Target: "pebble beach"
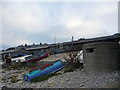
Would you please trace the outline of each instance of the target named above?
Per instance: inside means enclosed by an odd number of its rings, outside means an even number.
[[[20,67],[22,68],[15,70],[17,69],[10,69],[10,70],[5,68],[1,68],[0,75],[0,87],[1,89],[4,85],[5,86],[9,88],[119,88],[120,74],[120,72],[119,71],[115,71],[110,73],[99,73],[101,72],[95,73],[88,73],[84,71],[84,69],[77,68],[79,69],[77,69],[72,72],[64,72],[64,68],[57,73],[61,73],[61,75],[55,76],[52,77],[47,80],[35,83],[28,82],[23,80],[23,76],[27,73],[29,72],[29,70],[26,65],[26,67]],[[64,53],[65,54],[61,54],[53,55],[49,56],[49,57],[37,62],[37,64],[49,61],[50,62],[60,59],[64,62],[65,62],[64,58],[62,57],[66,57],[68,56]],[[14,83],[11,82],[12,77],[14,77],[15,75],[18,81]]]

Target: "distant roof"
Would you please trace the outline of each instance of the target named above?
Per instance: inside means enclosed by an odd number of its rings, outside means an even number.
[[[93,42],[102,41],[111,40],[120,39],[120,33],[116,33],[116,34],[109,36],[105,36],[94,38],[85,39],[74,41],[77,43],[82,43]]]
[[[39,49],[48,48],[50,46],[42,46],[38,45],[40,46],[28,47],[30,48],[25,48],[25,50],[30,50]]]
[[[118,41],[119,40],[120,42],[120,33],[116,33],[116,34],[108,36],[105,36],[93,38],[85,39],[81,39],[74,41],[70,42],[72,41],[68,42],[58,43],[54,44],[40,45],[28,45],[24,47],[25,50],[29,50],[42,49],[50,47],[54,47],[54,46],[62,44],[63,45],[68,45],[73,43],[74,44],[78,44],[76,43],[82,44],[90,42],[94,42],[103,41],[112,41],[117,40]],[[11,50],[13,49],[9,50],[2,51],[2,53],[9,53],[17,51],[16,49]],[[22,45],[22,47],[23,47],[23,46]],[[17,47],[16,46],[16,48],[17,48]]]
[[[2,54],[7,53],[11,53],[16,51],[18,50],[5,50],[7,51],[2,51]]]

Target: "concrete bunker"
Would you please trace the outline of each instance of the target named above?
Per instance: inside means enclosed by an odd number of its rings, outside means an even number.
[[[119,55],[118,47],[119,49],[119,44],[115,42],[95,42],[91,43],[87,43],[83,45],[83,66],[85,71],[88,72],[111,72],[119,69],[119,60],[118,62],[119,58],[119,57],[118,53]]]

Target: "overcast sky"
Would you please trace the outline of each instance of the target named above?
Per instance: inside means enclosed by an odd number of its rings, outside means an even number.
[[[2,33],[2,37],[0,46],[4,49],[14,46],[22,45],[27,44],[34,44],[32,43],[39,44],[40,42],[45,43],[54,43],[54,39],[56,35],[56,42],[61,42],[70,41],[72,36],[73,36],[75,41],[80,38],[91,38],[103,36],[110,35],[114,34],[118,32],[118,3],[116,2],[31,2],[2,2],[2,10],[0,16],[0,20],[3,22],[0,22],[2,28],[0,29]]]

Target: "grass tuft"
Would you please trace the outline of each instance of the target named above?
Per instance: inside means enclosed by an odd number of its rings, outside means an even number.
[[[75,68],[71,66],[67,66],[69,67],[64,68],[64,73],[68,72],[72,72],[76,69]]]
[[[17,76],[13,76],[11,80],[11,83],[15,83],[19,81],[17,78]]]

